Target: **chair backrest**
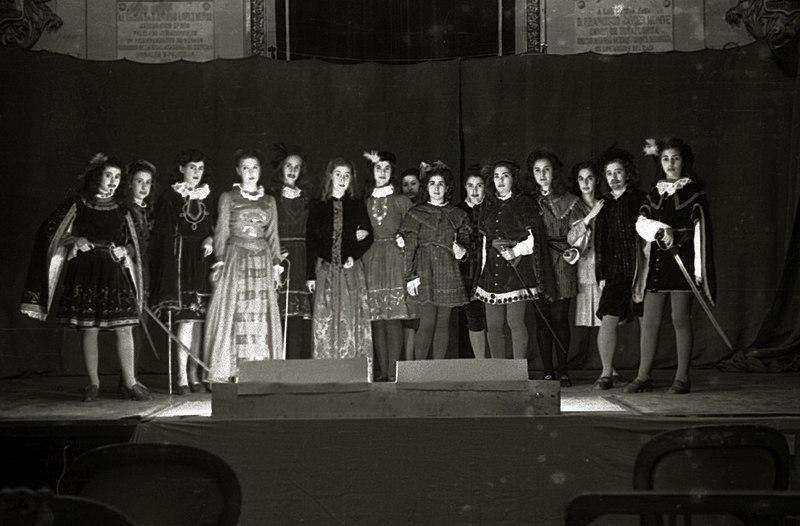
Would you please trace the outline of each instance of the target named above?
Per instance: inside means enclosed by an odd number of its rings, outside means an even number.
[[[771,427],[754,425],[717,425],[678,429],[658,434],[642,447],[637,456],[634,467],[634,489],[679,490],[705,489],[710,490],[786,490],[789,484],[789,451],[787,441],[781,432]]]
[[[725,525],[761,526],[784,525],[784,519],[797,517],[800,512],[800,492],[794,491],[696,491],[692,492],[672,491],[625,490],[617,491],[587,492],[572,498],[566,507],[564,524],[568,526],[588,526],[596,522],[606,524],[634,524],[636,515],[646,524],[653,518],[659,519],[666,516],[668,524],[680,524],[676,517],[683,516],[685,524],[700,524],[699,518],[725,519]]]
[[[62,484],[65,492],[88,497],[107,503],[121,510],[138,526],[229,526],[237,525],[241,505],[241,489],[238,479],[230,466],[217,456],[205,450],[181,445],[157,443],[103,445],[87,452],[74,460],[68,468]]]
[[[48,489],[33,490],[28,488],[9,488],[0,490],[0,526],[79,526],[92,525],[115,526],[135,526],[122,512],[104,503],[83,497],[67,496],[56,496]]]

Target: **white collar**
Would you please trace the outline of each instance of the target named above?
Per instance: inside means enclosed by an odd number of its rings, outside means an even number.
[[[97,195],[96,193],[96,198],[101,199],[109,199],[113,197],[114,193],[114,191],[107,193],[101,192],[103,191],[98,191]]]
[[[497,196],[499,200],[504,201],[505,201],[511,198],[513,194],[513,190],[512,192],[510,192],[504,196]]]
[[[172,185],[172,188],[184,198],[204,200],[210,194],[210,190],[207,184],[198,187],[188,188],[185,182],[178,182]]]
[[[377,187],[372,190],[371,196],[375,198],[380,198],[387,197],[394,193],[394,188],[390,183],[382,187]]]
[[[147,203],[142,199],[134,198],[134,203],[142,208],[147,208]]]
[[[656,187],[659,194],[673,195],[677,190],[681,189],[692,181],[689,177],[684,177],[677,180],[671,181],[667,179],[663,179],[657,182]]]
[[[433,206],[442,207],[443,207],[449,204],[449,202],[437,203],[433,203],[433,202],[429,200],[428,203],[429,204]]]
[[[465,201],[467,205],[471,208],[473,208],[476,206],[478,206],[483,203],[483,199],[481,202],[477,203],[474,202],[468,197]]]
[[[248,200],[255,201],[259,199],[264,196],[264,188],[260,184],[255,192],[249,192],[244,190],[240,183],[234,183],[233,187],[238,189],[240,193],[244,198]]]
[[[299,197],[302,193],[302,189],[295,187],[283,186],[281,193],[282,196],[289,199],[294,199]]]

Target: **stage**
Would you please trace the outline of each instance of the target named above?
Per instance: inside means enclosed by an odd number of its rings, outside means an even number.
[[[631,489],[633,463],[640,445],[659,432],[680,427],[724,423],[761,423],[782,430],[790,444],[794,473],[797,467],[795,444],[800,431],[800,373],[764,374],[720,372],[714,369],[697,369],[692,372],[693,393],[683,396],[666,395],[672,371],[656,371],[656,392],[625,396],[618,387],[604,392],[590,388],[597,372],[575,372],[576,387],[561,389],[561,414],[524,417],[469,417],[308,419],[211,418],[211,395],[168,396],[164,375],[142,378],[155,394],[153,402],[125,402],[116,393],[117,377],[103,376],[100,401],[87,404],[81,402],[85,377],[7,379],[0,382],[0,442],[3,458],[2,485],[56,486],[65,464],[83,451],[104,443],[169,441],[201,447],[221,456],[234,468],[243,486],[242,524],[560,524],[567,501],[581,491]],[[800,488],[799,480],[791,480],[792,489]]]

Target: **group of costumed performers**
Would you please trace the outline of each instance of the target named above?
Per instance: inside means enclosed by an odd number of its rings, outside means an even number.
[[[689,372],[694,339],[690,314],[695,292],[714,305],[715,285],[708,200],[695,173],[692,149],[680,139],[648,140],[644,152],[655,159],[660,177],[648,194],[638,190],[639,176],[632,153],[613,146],[592,160],[575,163],[570,177],[563,175],[557,154],[537,147],[528,155],[524,172],[514,159],[503,158],[470,167],[463,176],[464,201],[453,205],[454,179],[451,169],[439,160],[397,173],[397,157],[389,151],[366,151],[365,198],[359,198],[356,163],[340,157],[328,162],[318,200],[310,197],[305,157],[299,148],[276,145],[268,189],[260,184],[264,160],[259,150],[238,150],[233,157],[237,183],[212,200],[205,154],[192,148],[177,155],[168,187],[153,206],[156,167],[142,159],[125,166],[118,159],[97,153],[78,179],[78,190],[39,228],[22,301],[22,313],[45,321],[60,288],[54,322],[78,329],[89,381],[83,400],[99,398],[98,331],[115,331],[121,374],[119,390],[126,399],[149,400],[152,393],[136,379],[141,327],[154,317],[176,345],[178,394],[207,391],[214,382],[237,381],[241,361],[295,358],[374,358],[376,381],[395,381],[397,361],[447,357],[452,308],[463,307],[473,357],[529,359],[528,304],[532,309],[544,378],[569,388],[568,353],[571,329],[579,340],[577,347],[586,350],[595,330],[602,370],[593,387],[604,391],[622,382],[614,367],[618,325],[641,316],[640,364],[637,376],[622,388],[626,394],[653,390],[651,374],[665,303],[670,300],[678,363],[670,394],[691,392]],[[505,350],[505,325],[509,327],[511,350]],[[575,318],[568,319],[573,297]]]

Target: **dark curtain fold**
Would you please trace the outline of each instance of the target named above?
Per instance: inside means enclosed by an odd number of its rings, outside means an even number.
[[[88,62],[47,53],[2,49],[0,117],[6,130],[0,148],[4,228],[0,240],[7,256],[0,259],[0,377],[36,372],[83,372],[76,333],[26,319],[18,314],[18,303],[36,227],[60,202],[89,157],[99,150],[130,160],[143,157],[157,164],[162,191],[175,153],[191,146],[207,151],[215,191],[226,190],[235,179],[231,155],[237,148],[253,146],[268,150],[274,141],[304,146],[312,179],[318,181],[329,158],[340,155],[356,158],[363,178],[367,171],[359,156],[366,148],[390,149],[397,153],[400,170],[424,160],[441,159],[456,168],[503,155],[523,161],[535,144],[552,147],[569,167],[615,143],[637,154],[645,188],[654,182],[654,164],[639,153],[646,137],[675,134],[694,145],[697,170],[708,190],[713,218],[719,288],[716,314],[737,348],[791,346],[798,338],[798,230],[793,223],[798,192],[798,84],[775,67],[763,43],[735,50],[619,56],[519,56],[395,66],[368,63],[343,66],[316,61],[284,62],[261,59],[219,60],[203,64],[181,62],[154,66],[127,62]],[[693,316],[696,328],[695,364],[714,363],[730,355],[697,305]],[[633,367],[638,360],[638,330],[631,324],[621,330],[618,367]],[[662,331],[657,366],[674,366],[674,341],[668,320]],[[164,372],[165,353],[157,363],[146,350],[142,358],[145,371]],[[115,368],[114,352],[103,353],[104,367]],[[593,355],[586,367],[599,365]],[[103,340],[113,348],[113,337]]]

